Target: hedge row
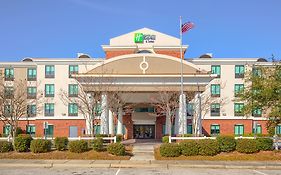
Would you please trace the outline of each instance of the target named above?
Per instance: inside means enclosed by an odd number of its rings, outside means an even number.
[[[241,153],[247,153],[247,154],[259,152],[261,150],[265,151],[272,150],[273,143],[272,139],[268,138],[246,139],[240,139],[236,140],[231,136],[220,136],[215,140],[211,140],[207,139],[201,140],[189,140],[183,141],[179,143],[163,143],[160,147],[160,152],[161,156],[168,157],[177,157],[181,155],[188,156],[194,156],[198,155],[207,156],[213,156],[218,154],[221,152],[230,152],[236,150]]]

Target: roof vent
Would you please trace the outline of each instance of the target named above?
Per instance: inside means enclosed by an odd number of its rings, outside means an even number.
[[[77,58],[91,58],[91,56],[87,54],[83,53],[77,53]]]
[[[259,62],[269,62],[264,58],[260,58],[256,61]]]
[[[22,62],[33,62],[32,58],[30,57],[26,57],[22,59]]]
[[[213,56],[213,54],[211,53],[207,53],[202,55],[198,58],[212,58]]]

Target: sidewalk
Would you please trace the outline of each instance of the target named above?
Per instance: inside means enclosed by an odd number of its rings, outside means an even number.
[[[128,160],[43,160],[5,159],[0,159],[0,168],[15,167],[26,167],[49,168],[59,168],[76,167],[85,168],[83,167],[92,168],[163,168],[167,169],[174,168],[209,168],[232,169],[281,169],[281,161],[170,161],[150,160],[146,161]]]

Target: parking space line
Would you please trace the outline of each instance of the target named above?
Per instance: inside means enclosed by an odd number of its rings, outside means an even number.
[[[253,170],[254,172],[262,175],[268,175],[268,174],[261,172],[257,170]]]

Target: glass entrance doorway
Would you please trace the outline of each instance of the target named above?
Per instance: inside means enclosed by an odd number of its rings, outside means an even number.
[[[137,139],[154,139],[155,137],[155,125],[135,125],[133,126],[133,130],[134,138]]]

